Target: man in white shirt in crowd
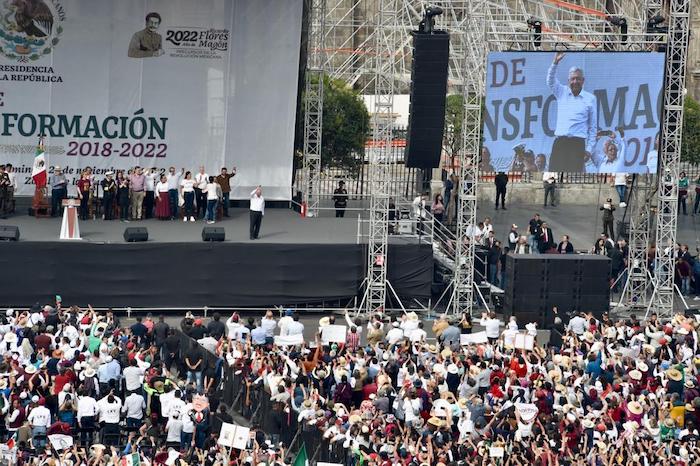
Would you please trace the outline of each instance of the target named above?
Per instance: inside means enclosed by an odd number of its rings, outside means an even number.
[[[120,399],[111,392],[97,402],[98,418],[99,422],[102,426],[101,431],[101,443],[108,445],[116,445],[120,431],[120,426],[119,426],[122,404]]]
[[[546,78],[546,84],[551,90],[557,101],[557,119],[554,133],[556,137],[554,141],[549,162],[549,169],[553,171],[580,172],[585,172],[585,164],[593,152],[596,141],[597,127],[597,104],[596,97],[592,94],[583,90],[585,80],[583,70],[576,66],[570,68],[568,74],[568,86],[562,85],[556,77],[557,69],[565,54],[564,52],[556,52],[553,61],[548,70]]]
[[[194,184],[195,195],[197,207],[197,219],[203,218],[206,211],[206,207],[207,203],[206,198],[204,191],[206,188],[209,179],[209,175],[205,171],[205,167],[200,165],[199,172],[194,176],[195,186]]]
[[[480,323],[485,329],[486,335],[490,343],[495,343],[498,339],[500,335],[500,326],[502,325],[501,321],[496,318],[496,314],[493,312],[489,313],[491,314],[483,313],[481,318]]]
[[[129,366],[124,369],[122,374],[125,381],[126,390],[129,392],[133,392],[142,393],[143,377],[145,373],[145,370],[139,367],[136,358],[134,358],[129,361]]]
[[[262,220],[264,213],[265,202],[262,193],[262,189],[260,185],[250,193],[250,240],[258,239]]]
[[[569,322],[568,327],[570,330],[578,336],[582,336],[585,331],[586,327],[588,323],[586,319],[582,315],[577,313]]]
[[[544,199],[544,207],[548,206],[547,205],[548,199],[550,200],[550,206],[555,207],[556,181],[558,174],[555,172],[544,172],[543,175]]]
[[[404,338],[404,333],[400,326],[399,321],[394,321],[392,324],[392,328],[388,331],[385,337],[390,346],[395,344]]]
[[[412,343],[423,342],[424,342],[427,337],[427,333],[423,328],[423,322],[419,322],[417,328],[412,331],[409,338]]]
[[[284,316],[280,319],[278,325],[280,329],[280,336],[284,336],[288,335],[288,331],[287,326],[293,322],[293,312],[291,309],[287,309]]]
[[[233,313],[231,317],[226,321],[227,333],[228,339],[235,342],[238,341],[245,341],[247,336],[249,333],[249,329],[244,325],[240,321],[240,317],[237,313]]]
[[[134,392],[127,396],[122,407],[121,412],[125,414],[126,418],[126,424],[128,428],[140,427],[143,421],[143,416],[146,405],[144,398],[140,393]]]
[[[294,313],[292,322],[287,325],[287,335],[291,336],[296,335],[303,335],[304,326],[299,320],[299,313]]]
[[[35,395],[32,399],[34,406],[29,413],[27,419],[31,427],[33,442],[35,447],[42,447],[46,445],[47,440],[46,433],[51,424],[51,413],[45,406],[45,402],[44,398],[40,398]]]
[[[261,328],[265,331],[266,343],[271,344],[274,339],[274,333],[277,323],[275,319],[271,310],[267,310],[265,316],[261,320]]]
[[[171,166],[169,169],[169,173],[166,176],[168,189],[168,193],[171,211],[171,220],[178,218],[178,208],[180,179],[184,173],[184,167],[180,172],[176,172],[176,168]]]
[[[214,338],[207,332],[202,339],[196,340],[204,349],[213,354],[216,354],[216,349],[218,345],[218,341]]]
[[[96,400],[86,392],[83,392],[78,398],[76,419],[77,419],[81,442],[83,444],[88,444],[92,443],[92,439],[93,431],[95,427],[97,418],[98,408]]]

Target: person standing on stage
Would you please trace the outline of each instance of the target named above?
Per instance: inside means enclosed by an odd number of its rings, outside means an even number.
[[[339,187],[335,189],[333,194],[334,204],[336,211],[336,218],[344,218],[345,210],[347,206],[348,193],[345,187],[344,181],[340,181],[338,186]]]
[[[12,164],[5,164],[5,170],[10,180],[10,185],[8,188],[8,193],[7,193],[9,200],[9,212],[14,214],[15,210],[15,203],[14,194],[18,189],[17,177]]]
[[[115,172],[109,171],[105,173],[106,177],[101,183],[103,191],[103,197],[102,201],[104,212],[103,216],[104,220],[113,220],[113,208],[114,198],[117,191],[117,186],[113,176]]]
[[[250,240],[258,239],[262,220],[264,213],[265,202],[262,193],[262,189],[260,185],[258,185],[255,190],[252,191],[250,195]]]
[[[568,87],[561,84],[556,77],[557,67],[564,57],[565,53],[557,52],[547,74],[546,83],[557,100],[557,120],[555,130],[555,138],[550,157],[549,170],[559,172],[585,172],[585,163],[591,156],[596,142],[597,124],[597,103],[594,95],[583,90],[585,80],[583,70],[576,66],[570,67],[568,75]]]
[[[507,185],[509,180],[507,175],[504,171],[499,171],[495,177],[494,182],[496,189],[495,210],[498,210],[499,206],[499,199],[500,197],[501,209],[503,210],[507,210],[505,207],[505,200],[507,189]]]
[[[84,220],[88,220],[89,216],[89,204],[91,184],[90,174],[86,169],[82,171],[80,179],[77,182],[77,188],[78,196],[80,200],[80,219]]]
[[[221,167],[221,173],[215,178],[216,182],[220,187],[222,195],[223,213],[223,217],[229,217],[230,191],[231,191],[230,184],[230,179],[236,175],[236,167],[232,167],[232,172],[229,174],[226,167]]]
[[[602,219],[603,223],[603,234],[609,234],[609,238],[615,238],[614,233],[614,213],[615,208],[612,202],[612,198],[608,198],[604,204],[598,209],[603,211]]]
[[[211,176],[210,175],[209,180],[205,190],[207,199],[207,209],[206,216],[207,224],[211,224],[215,223],[216,215],[217,204],[222,195],[221,188],[216,181],[215,177]]]
[[[195,184],[195,195],[197,207],[197,211],[196,218],[204,218],[206,213],[207,199],[206,192],[206,188],[209,179],[209,175],[205,171],[205,167],[200,165],[199,172],[194,176]]]
[[[11,181],[9,176],[5,169],[5,165],[0,165],[0,214],[3,219],[6,219],[9,212],[10,203],[9,192],[9,188],[11,184]]]
[[[150,168],[145,170],[145,185],[144,183],[145,195],[143,204],[144,218],[148,219],[153,218],[154,214],[155,196],[155,186],[158,179],[158,176],[155,168]]]
[[[195,195],[194,188],[195,182],[192,178],[191,172],[187,171],[184,176],[184,179],[180,183],[181,194],[184,200],[184,214],[183,221],[185,222],[190,221],[195,222],[196,220],[194,216],[194,199]]]
[[[171,216],[169,185],[168,180],[166,175],[161,175],[160,180],[155,187],[156,205],[155,216],[161,220],[168,220]]]
[[[50,176],[49,181],[52,191],[51,195],[52,205],[51,216],[56,217],[60,212],[62,200],[67,197],[67,189],[68,181],[60,166],[54,166],[54,173]]]
[[[117,183],[117,203],[119,207],[120,213],[120,221],[128,223],[129,221],[129,181],[122,170],[117,172],[116,185]]]
[[[129,177],[129,181],[131,192],[131,216],[133,220],[142,220],[142,207],[145,196],[145,175],[143,175],[141,167],[137,166]]]
[[[169,169],[169,173],[166,177],[168,185],[168,189],[170,208],[171,211],[170,216],[171,220],[175,220],[178,216],[178,194],[180,182],[181,177],[184,172],[184,167],[180,172],[176,172],[176,168],[171,166]]]

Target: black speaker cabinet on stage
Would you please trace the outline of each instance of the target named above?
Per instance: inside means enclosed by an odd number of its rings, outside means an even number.
[[[607,257],[594,255],[560,255],[556,254],[538,255],[511,255],[507,256],[506,265],[507,285],[505,291],[504,312],[507,318],[515,314],[520,325],[536,321],[541,328],[550,328],[553,323],[552,307],[557,306],[562,314],[574,310],[590,312],[599,317],[609,309],[610,295],[609,283],[610,273],[610,261]]]
[[[17,226],[5,225],[0,225],[0,241],[18,241],[20,236],[19,228]]]
[[[148,241],[148,230],[144,227],[129,227],[125,229],[123,236],[126,242],[143,242]]]
[[[431,34],[420,33],[413,30],[413,61],[411,79],[411,86],[407,143],[405,154],[405,163],[407,167],[428,168],[434,168],[439,166],[443,138],[449,57],[449,34],[444,31],[435,31]]]
[[[202,241],[216,241],[220,242],[225,240],[225,231],[223,227],[204,227],[202,231]]]

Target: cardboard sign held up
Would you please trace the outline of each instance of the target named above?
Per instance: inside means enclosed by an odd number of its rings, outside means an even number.
[[[483,332],[478,332],[470,334],[460,334],[460,345],[464,346],[472,344],[480,344],[487,343],[488,339],[485,331],[481,331]]]
[[[328,325],[323,327],[322,334],[322,341],[325,343],[345,343],[347,334],[347,326],[343,325]]]
[[[229,448],[233,448],[241,450],[245,449],[247,445],[250,433],[250,429],[248,427],[227,423],[222,423],[221,429],[219,434],[218,443]]]
[[[535,340],[534,336],[523,333],[518,333],[515,337],[515,349],[527,350],[531,351],[534,350],[534,346]]]

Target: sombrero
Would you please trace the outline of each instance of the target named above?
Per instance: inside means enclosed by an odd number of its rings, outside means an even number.
[[[627,404],[627,406],[630,412],[635,415],[641,415],[643,411],[643,408],[641,404],[637,401],[633,401]]]
[[[672,368],[668,370],[667,369],[666,374],[670,380],[676,381],[680,381],[681,380],[683,376],[681,372],[677,369],[676,368]]]

